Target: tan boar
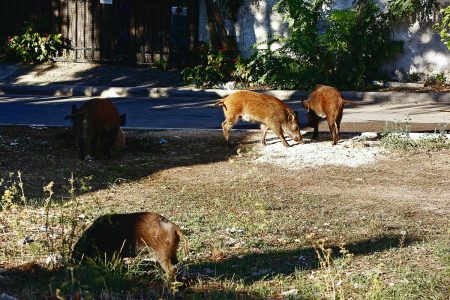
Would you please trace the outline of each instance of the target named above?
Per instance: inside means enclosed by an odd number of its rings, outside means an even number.
[[[240,119],[248,122],[259,123],[262,131],[261,142],[265,145],[265,140],[268,129],[272,130],[282,142],[285,147],[289,147],[283,133],[285,132],[295,141],[299,143],[302,141],[297,114],[282,101],[273,96],[249,91],[238,91],[224,98],[215,104],[222,106],[225,118],[222,124],[224,138],[226,143],[229,144],[229,134],[231,129]]]
[[[72,254],[72,258],[76,261],[80,261],[84,258],[88,258],[104,260],[110,260],[114,257],[134,257],[139,253],[146,250],[151,250],[162,267],[171,279],[175,277],[176,270],[175,266],[178,262],[177,255],[177,251],[180,239],[183,239],[185,254],[188,254],[188,243],[178,226],[164,217],[156,213],[150,212],[139,212],[128,214],[113,214],[100,217],[84,232],[74,247]]]
[[[339,140],[340,125],[342,118],[344,105],[347,104],[357,105],[357,103],[343,99],[339,91],[334,87],[322,85],[318,85],[311,93],[308,100],[302,102],[303,105],[307,110],[308,125],[314,128],[313,138],[318,136],[318,126],[321,118],[326,118],[333,140],[333,145],[336,145]]]

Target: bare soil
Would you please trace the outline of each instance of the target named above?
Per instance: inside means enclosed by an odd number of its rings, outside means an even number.
[[[83,217],[87,225],[96,217],[106,213],[150,210],[163,214],[181,226],[191,244],[189,263],[190,288],[185,292],[193,298],[213,297],[230,298],[281,298],[284,291],[310,285],[314,288],[321,273],[311,240],[325,238],[329,247],[343,245],[356,256],[343,277],[348,279],[350,298],[365,298],[369,283],[353,284],[353,276],[364,276],[377,270],[382,290],[395,298],[397,289],[405,295],[433,292],[433,297],[443,297],[450,286],[440,276],[431,283],[421,283],[428,278],[448,274],[448,266],[441,258],[447,242],[450,222],[450,150],[405,152],[382,151],[376,158],[357,165],[324,163],[319,165],[299,157],[301,167],[291,159],[295,155],[321,158],[324,153],[335,151],[326,135],[319,141],[306,140],[305,145],[296,145],[288,149],[280,148],[278,139],[272,138],[266,147],[260,146],[256,132],[234,131],[231,136],[232,148],[224,146],[221,131],[127,131],[127,147],[111,161],[81,161],[77,159],[77,151],[65,128],[37,128],[9,126],[0,128],[0,177],[7,181],[10,172],[21,171],[26,197],[37,201],[36,208],[28,208],[30,214],[40,209],[39,199],[43,199],[42,187],[51,181],[55,182],[56,200],[67,194],[67,182],[72,172],[77,179],[89,176],[90,191],[80,193]],[[33,254],[17,250],[17,238],[24,235],[33,235],[39,241],[39,221],[28,225],[28,233],[15,233],[6,213],[2,212],[0,219],[4,233],[0,245],[5,249],[0,257],[4,270],[0,275],[9,279],[0,284],[0,289],[14,295],[23,295],[19,286],[12,283],[25,274],[16,271],[20,264],[34,261],[40,264],[49,253],[44,247]],[[350,136],[344,136],[338,148],[374,150],[378,145],[353,143]],[[420,283],[416,289],[404,281],[411,272]],[[298,152],[301,147],[310,147],[312,153]],[[45,290],[43,282],[35,281],[39,289]],[[272,161],[263,159],[270,156]]]

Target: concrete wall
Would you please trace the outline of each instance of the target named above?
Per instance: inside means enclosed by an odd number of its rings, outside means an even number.
[[[445,45],[441,42],[438,34],[434,33],[431,24],[423,26],[416,22],[410,26],[405,24],[399,24],[394,30],[393,39],[404,41],[404,53],[400,56],[395,61],[387,63],[384,68],[393,78],[401,80],[406,80],[409,74],[416,73],[425,75],[445,73],[448,79],[450,76],[450,52]],[[235,25],[230,20],[226,20],[227,29],[230,34],[236,36],[239,48],[245,56],[250,55],[252,47],[255,43],[267,41],[272,35],[281,35],[286,36],[287,32],[287,25],[279,14],[272,9],[277,0],[245,0],[238,13],[238,20]],[[206,25],[206,11],[204,7],[204,0],[201,0],[200,22],[199,33],[200,40],[206,41],[210,40]],[[351,7],[353,0],[337,0],[335,7],[339,9]],[[387,0],[377,0],[385,10]],[[273,45],[274,49],[278,45]]]

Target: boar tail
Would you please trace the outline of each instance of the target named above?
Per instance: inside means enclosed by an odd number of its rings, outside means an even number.
[[[227,110],[226,106],[224,102],[224,99],[221,99],[213,105],[218,106],[220,106],[224,108],[226,110]]]
[[[342,100],[344,105],[349,105],[358,106],[360,105],[356,102],[343,99]]]
[[[176,228],[176,233],[181,240],[183,240],[183,249],[185,256],[188,256],[189,254],[189,244],[188,240],[181,231],[179,227],[177,225]]]

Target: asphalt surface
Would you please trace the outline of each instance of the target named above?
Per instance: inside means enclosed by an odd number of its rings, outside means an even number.
[[[120,113],[127,113],[127,119],[126,128],[173,129],[220,129],[223,116],[221,108],[212,105],[217,101],[217,97],[205,98],[176,97],[172,98],[123,97],[119,98],[112,98]],[[432,131],[437,128],[441,128],[443,123],[450,124],[450,103],[428,100],[404,99],[404,101],[392,101],[377,103],[370,101],[360,101],[357,107],[345,107],[341,131],[381,131],[387,122],[409,122],[413,131]],[[83,97],[11,95],[0,95],[0,125],[27,125],[66,126],[70,125],[70,121],[64,120],[64,116],[70,113],[72,104],[80,105],[91,97]],[[304,126],[306,122],[306,111],[300,107],[299,100],[289,100],[285,102],[299,113],[300,121]],[[257,125],[241,122],[234,128],[247,129],[259,128]],[[320,131],[328,131],[326,122],[321,123]]]

